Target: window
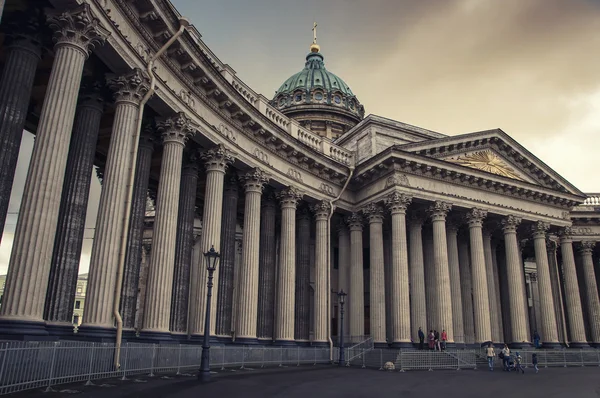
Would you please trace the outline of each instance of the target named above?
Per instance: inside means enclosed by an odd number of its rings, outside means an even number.
[[[340,104],[341,102],[341,97],[339,95],[335,95],[334,97],[334,101],[336,104]]]
[[[284,98],[280,98],[279,101],[279,106],[281,107],[285,104],[285,100]]]
[[[74,325],[78,325],[79,323],[79,316],[75,315],[73,318],[73,323]]]
[[[77,289],[77,293],[82,293],[82,287],[78,287]]]
[[[320,101],[323,99],[323,94],[320,92],[318,92],[314,94],[314,96],[315,100]]]
[[[337,248],[333,248],[333,265],[334,269],[339,269],[339,248],[335,247]]]
[[[295,96],[295,100],[296,102],[300,102],[302,99],[302,94],[296,94]]]
[[[350,101],[350,105],[349,105],[352,110],[354,109],[354,101]]]
[[[81,307],[81,302],[80,300],[76,300],[75,303],[75,309],[80,309]]]

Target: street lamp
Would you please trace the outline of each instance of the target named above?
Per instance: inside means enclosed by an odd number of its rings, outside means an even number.
[[[210,372],[210,347],[209,343],[210,331],[210,315],[213,280],[213,274],[217,266],[217,261],[220,255],[214,248],[212,245],[210,250],[204,254],[206,261],[206,266],[208,273],[206,309],[205,314],[204,337],[202,348],[201,363],[200,371],[198,377],[199,380],[203,383],[210,382],[211,377]]]
[[[340,308],[340,325],[339,348],[339,357],[338,366],[344,366],[343,364],[345,360],[344,355],[344,311],[345,297],[348,295],[342,290],[336,294],[339,300]]]

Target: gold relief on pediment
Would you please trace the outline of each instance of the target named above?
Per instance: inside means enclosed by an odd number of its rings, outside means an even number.
[[[490,150],[485,150],[467,154],[460,156],[455,159],[443,159],[446,161],[468,167],[510,178],[523,181],[523,179],[500,157]]]

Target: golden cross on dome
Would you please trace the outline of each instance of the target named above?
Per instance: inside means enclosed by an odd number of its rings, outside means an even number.
[[[316,44],[317,42],[317,24],[318,23],[314,22],[312,30],[313,32],[313,44]]]

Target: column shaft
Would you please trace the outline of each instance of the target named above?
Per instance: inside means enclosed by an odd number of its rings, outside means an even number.
[[[383,219],[383,209],[378,205],[371,203],[363,211],[369,220],[370,274],[370,334],[373,339],[375,344],[386,344],[385,293],[383,252],[383,235],[382,231]]]
[[[497,242],[493,241],[491,243],[492,266],[493,270],[493,277],[495,289],[494,290],[494,297],[498,311],[498,316],[499,342],[505,342],[504,334],[503,315],[502,317],[503,312],[502,309],[500,292],[501,288],[498,265],[497,256]]]
[[[409,240],[410,244],[409,255],[409,270],[410,312],[412,331],[412,341],[419,342],[418,333],[418,328],[421,327],[426,336],[431,325],[427,323],[425,283],[423,251],[422,228],[422,219],[413,213],[411,216],[409,226]]]
[[[463,315],[464,344],[475,344],[475,333],[473,305],[472,281],[469,244],[466,238],[464,239],[460,239],[458,244],[459,266],[461,285],[461,299]]]
[[[483,244],[482,227],[483,220],[487,215],[486,210],[476,209],[471,209],[467,215],[469,223],[470,238],[471,262],[472,291],[473,297],[474,321],[475,343],[482,343],[487,341],[491,341],[491,324],[486,271],[485,256]]]
[[[310,338],[310,239],[310,215],[308,210],[305,206],[298,212],[296,223],[296,267],[295,290],[295,307],[294,334],[295,340],[307,342]]]
[[[434,278],[435,274],[434,261],[434,250],[432,230],[428,228],[423,230],[423,248],[424,268],[426,303],[427,329],[437,329],[438,322],[436,318],[437,312],[435,298],[435,282]]]
[[[488,231],[483,231],[483,241],[486,272],[488,295],[491,329],[491,335],[492,341],[496,343],[500,342],[500,324],[499,319],[501,315],[500,309],[497,307],[496,296],[495,292],[497,287],[496,281],[494,277],[491,240],[491,233]]]
[[[258,317],[257,333],[258,339],[272,340],[273,336],[274,323],[276,267],[276,202],[273,193],[263,194],[263,201],[261,211],[260,238],[259,269]]]
[[[359,214],[353,213],[347,220],[350,231],[350,266],[349,285],[350,287],[347,300],[349,323],[349,332],[350,338],[353,342],[362,340],[364,336],[364,285],[363,262],[363,232],[362,219]]]
[[[328,250],[327,246],[329,241],[327,233],[327,225],[331,209],[329,202],[323,201],[312,207],[316,219],[315,232],[315,280],[314,303],[314,334],[313,343],[326,343],[328,339],[327,333],[328,329],[327,306],[327,297],[328,293],[327,274],[328,261],[327,260]]]
[[[571,345],[587,345],[585,331],[581,301],[577,277],[573,252],[572,241],[567,229],[565,229],[560,243],[563,266],[563,271],[565,291],[565,298],[567,310],[569,330],[569,334]]]
[[[556,316],[559,342],[563,343],[568,340],[567,336],[564,310],[563,305],[561,276],[558,267],[558,263],[556,253],[557,244],[554,241],[546,240],[546,247],[549,269],[553,299],[554,309]]]
[[[584,241],[581,245],[580,251],[582,259],[582,269],[584,276],[584,283],[585,285],[583,299],[585,299],[587,303],[588,318],[590,326],[590,330],[591,334],[590,339],[595,347],[600,346],[600,303],[593,262],[592,251],[595,245],[595,242],[589,241]]]
[[[342,222],[338,227],[338,291],[343,290],[347,293],[350,292],[350,273],[351,253],[350,234],[347,225]],[[344,319],[344,325],[343,330],[346,335],[350,335],[350,317],[347,310]]]
[[[461,282],[457,235],[457,230],[456,226],[450,225],[447,230],[448,267],[449,266],[450,285],[452,301],[452,320],[455,343],[463,345],[465,342],[464,337],[463,314]]]
[[[104,102],[98,92],[86,92],[84,98],[78,107],[70,143],[58,217],[58,221],[46,297],[44,318],[49,322],[65,323],[68,328],[72,329],[73,308],[76,290],[79,265],[85,229],[85,222],[96,144]]]

